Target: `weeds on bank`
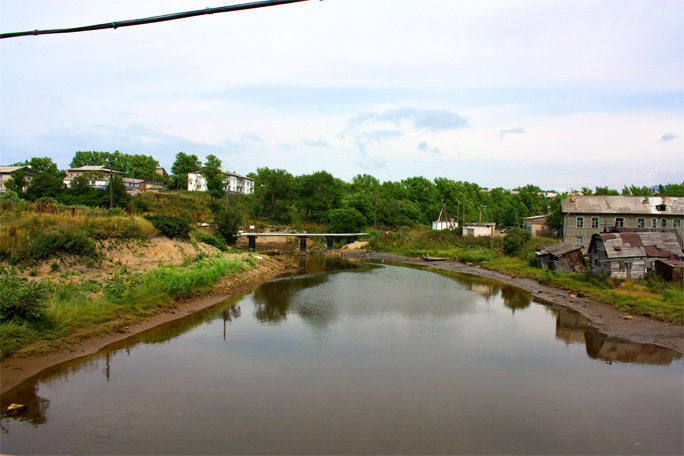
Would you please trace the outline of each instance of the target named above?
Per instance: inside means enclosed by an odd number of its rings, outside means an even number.
[[[174,306],[177,301],[208,291],[215,282],[223,277],[232,275],[254,266],[259,262],[252,256],[245,258],[227,258],[218,256],[200,258],[183,267],[162,266],[143,274],[130,274],[123,268],[104,281],[68,282],[31,282],[17,278],[14,270],[7,268],[0,275],[0,280],[12,284],[14,288],[19,290],[17,297],[9,296],[2,301],[3,307],[21,307],[25,305],[22,298],[39,286],[44,292],[36,304],[40,310],[27,319],[18,312],[8,313],[3,312],[0,324],[0,355],[4,357],[11,354],[28,356],[63,348],[83,338],[115,331],[145,317]]]

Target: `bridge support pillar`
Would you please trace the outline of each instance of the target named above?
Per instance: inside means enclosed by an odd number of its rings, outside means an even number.
[[[300,253],[306,253],[306,247],[307,237],[305,236],[300,236]]]
[[[248,236],[248,248],[250,252],[255,252],[256,248],[256,236]]]
[[[333,241],[334,237],[332,236],[326,236],[327,244],[327,250],[329,251],[333,250]]]

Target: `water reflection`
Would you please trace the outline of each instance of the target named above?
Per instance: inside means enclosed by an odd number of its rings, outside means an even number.
[[[246,452],[320,452],[323,447],[339,453],[384,452],[445,452],[452,447],[471,453],[529,453],[557,448],[578,453],[618,448],[598,446],[604,436],[588,436],[589,447],[570,446],[576,442],[564,429],[574,429],[587,419],[586,429],[629,415],[629,404],[644,383],[626,363],[669,365],[682,355],[660,347],[627,342],[600,334],[577,312],[531,305],[532,296],[492,280],[443,271],[434,274],[321,257],[300,257],[293,260],[300,274],[274,280],[249,293],[117,343],[99,354],[55,367],[2,396],[2,408],[13,402],[29,405],[26,413],[15,417],[1,416],[2,431],[8,436],[7,452],[35,447],[24,446],[35,436],[22,427],[41,427],[41,437],[51,445],[50,439],[70,441],[83,423],[96,422],[89,430],[96,437],[91,446],[63,446],[63,452],[163,452],[161,448],[187,453]],[[552,339],[554,316],[556,339],[569,345],[584,344],[589,358],[624,364],[618,367],[588,360],[579,349],[566,350],[561,343],[539,343]],[[659,415],[666,407],[660,403],[650,406],[651,415]],[[313,442],[309,447],[282,446],[297,440]],[[678,424],[676,411],[668,410],[667,423]],[[110,442],[121,446],[101,446],[100,429]],[[610,408],[616,416],[598,416]],[[156,438],[148,447],[135,446]],[[272,446],[257,446],[262,442],[277,442]],[[569,396],[577,411],[565,402]],[[582,356],[566,356],[569,350]]]
[[[586,348],[586,353],[592,358],[610,362],[632,363],[656,365],[670,365],[673,361],[681,359],[682,355],[673,350],[651,344],[642,344],[628,341],[615,337],[605,335],[592,327],[588,319],[576,311],[562,308],[553,309],[557,312],[556,325],[556,338],[563,340],[567,344],[584,344]]]

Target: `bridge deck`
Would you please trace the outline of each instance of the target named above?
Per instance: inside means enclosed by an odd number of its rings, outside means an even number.
[[[251,236],[258,237],[262,236],[285,237],[338,237],[361,236],[369,234],[367,233],[260,233],[241,233],[240,236]]]
[[[306,253],[306,242],[308,237],[325,237],[327,241],[327,246],[328,250],[332,250],[333,246],[333,237],[351,237],[368,235],[366,233],[241,233],[240,236],[246,236],[249,241],[249,251],[256,251],[256,239],[259,237],[300,237],[300,253]]]

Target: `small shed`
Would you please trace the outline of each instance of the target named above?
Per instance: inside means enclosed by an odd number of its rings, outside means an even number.
[[[523,218],[523,227],[528,231],[534,236],[545,236],[550,237],[552,233],[550,228],[548,224],[548,220],[550,214],[542,215]]]
[[[560,243],[537,248],[535,254],[537,267],[554,270],[561,272],[571,272],[580,268],[583,263],[582,250],[582,246],[564,243]]]
[[[660,260],[655,261],[654,266],[656,273],[663,277],[667,281],[673,282],[681,280],[684,275],[684,261],[658,259]]]
[[[493,236],[496,227],[496,223],[492,222],[486,222],[481,223],[463,223],[463,236],[484,237]]]

